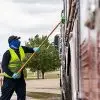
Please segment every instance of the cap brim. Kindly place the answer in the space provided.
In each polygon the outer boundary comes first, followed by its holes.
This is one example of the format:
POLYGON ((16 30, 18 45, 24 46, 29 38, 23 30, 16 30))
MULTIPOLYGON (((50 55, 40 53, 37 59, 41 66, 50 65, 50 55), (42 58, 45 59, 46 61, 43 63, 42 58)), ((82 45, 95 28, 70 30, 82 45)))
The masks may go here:
POLYGON ((17 39, 20 39, 22 37, 17 37, 17 39))

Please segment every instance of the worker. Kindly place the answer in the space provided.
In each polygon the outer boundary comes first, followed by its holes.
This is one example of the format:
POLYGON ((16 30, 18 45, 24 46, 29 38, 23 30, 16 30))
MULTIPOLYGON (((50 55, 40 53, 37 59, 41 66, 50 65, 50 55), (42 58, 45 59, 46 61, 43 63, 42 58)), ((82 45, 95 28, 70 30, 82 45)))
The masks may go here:
POLYGON ((0 99, 1 100, 10 100, 14 91, 15 91, 15 92, 17 95, 17 100, 26 100, 26 84, 24 79, 24 75, 23 71, 19 73, 17 73, 18 71, 21 67, 24 61, 25 57, 25 53, 31 53, 38 52, 39 50, 39 48, 38 47, 32 48, 24 46, 20 46, 20 37, 12 35, 13 36, 11 36, 8 38, 9 48, 10 46, 9 50, 6 51, 3 56, 2 63, 2 67, 3 71, 5 74, 3 82, 3 86, 1 87, 1 91, 2 93, 0 99))

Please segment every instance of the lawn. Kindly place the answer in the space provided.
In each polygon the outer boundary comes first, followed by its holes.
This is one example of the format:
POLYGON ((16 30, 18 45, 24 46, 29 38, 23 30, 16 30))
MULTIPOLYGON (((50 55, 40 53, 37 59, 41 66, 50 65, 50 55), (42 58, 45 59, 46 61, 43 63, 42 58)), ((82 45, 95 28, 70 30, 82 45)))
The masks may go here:
POLYGON ((61 95, 59 94, 48 93, 38 92, 27 92, 27 96, 30 97, 41 100, 61 100, 61 95))
MULTIPOLYGON (((45 79, 55 79, 60 77, 60 71, 54 71, 52 72, 46 72, 45 75, 45 79)), ((31 71, 27 73, 27 77, 26 80, 38 79, 37 78, 37 73, 35 72, 31 72, 31 71)), ((40 77, 41 80, 41 74, 39 75, 40 77)))

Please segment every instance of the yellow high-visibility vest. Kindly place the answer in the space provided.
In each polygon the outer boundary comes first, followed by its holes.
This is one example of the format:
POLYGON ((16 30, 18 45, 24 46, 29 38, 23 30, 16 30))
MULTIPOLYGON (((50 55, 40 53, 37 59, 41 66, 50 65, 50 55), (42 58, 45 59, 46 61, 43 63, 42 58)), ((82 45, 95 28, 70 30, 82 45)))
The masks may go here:
MULTIPOLYGON (((19 69, 20 69, 25 58, 25 53, 22 47, 19 47, 19 49, 20 59, 14 50, 10 48, 9 50, 11 57, 10 61, 9 62, 8 68, 9 68, 11 72, 16 73, 17 73, 19 69)), ((12 77, 6 74, 5 75, 5 76, 10 78, 12 77)))

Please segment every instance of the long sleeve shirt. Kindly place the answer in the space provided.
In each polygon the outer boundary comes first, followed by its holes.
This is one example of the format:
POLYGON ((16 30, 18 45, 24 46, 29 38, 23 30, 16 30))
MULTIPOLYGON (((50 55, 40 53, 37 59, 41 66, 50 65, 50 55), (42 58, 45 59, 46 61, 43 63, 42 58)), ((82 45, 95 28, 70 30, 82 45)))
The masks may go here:
MULTIPOLYGON (((7 73, 9 76, 12 76, 14 73, 10 71, 9 67, 8 69, 9 62, 11 58, 11 56, 9 50, 7 50, 4 54, 2 60, 2 64, 1 64, 3 72, 7 73)), ((33 48, 25 47, 27 46, 22 46, 23 49, 25 53, 34 53, 34 52, 33 48)), ((20 59, 20 57, 19 50, 15 49, 17 50, 14 50, 20 59)), ((20 74, 22 74, 21 77, 23 77, 23 72, 20 74)))

